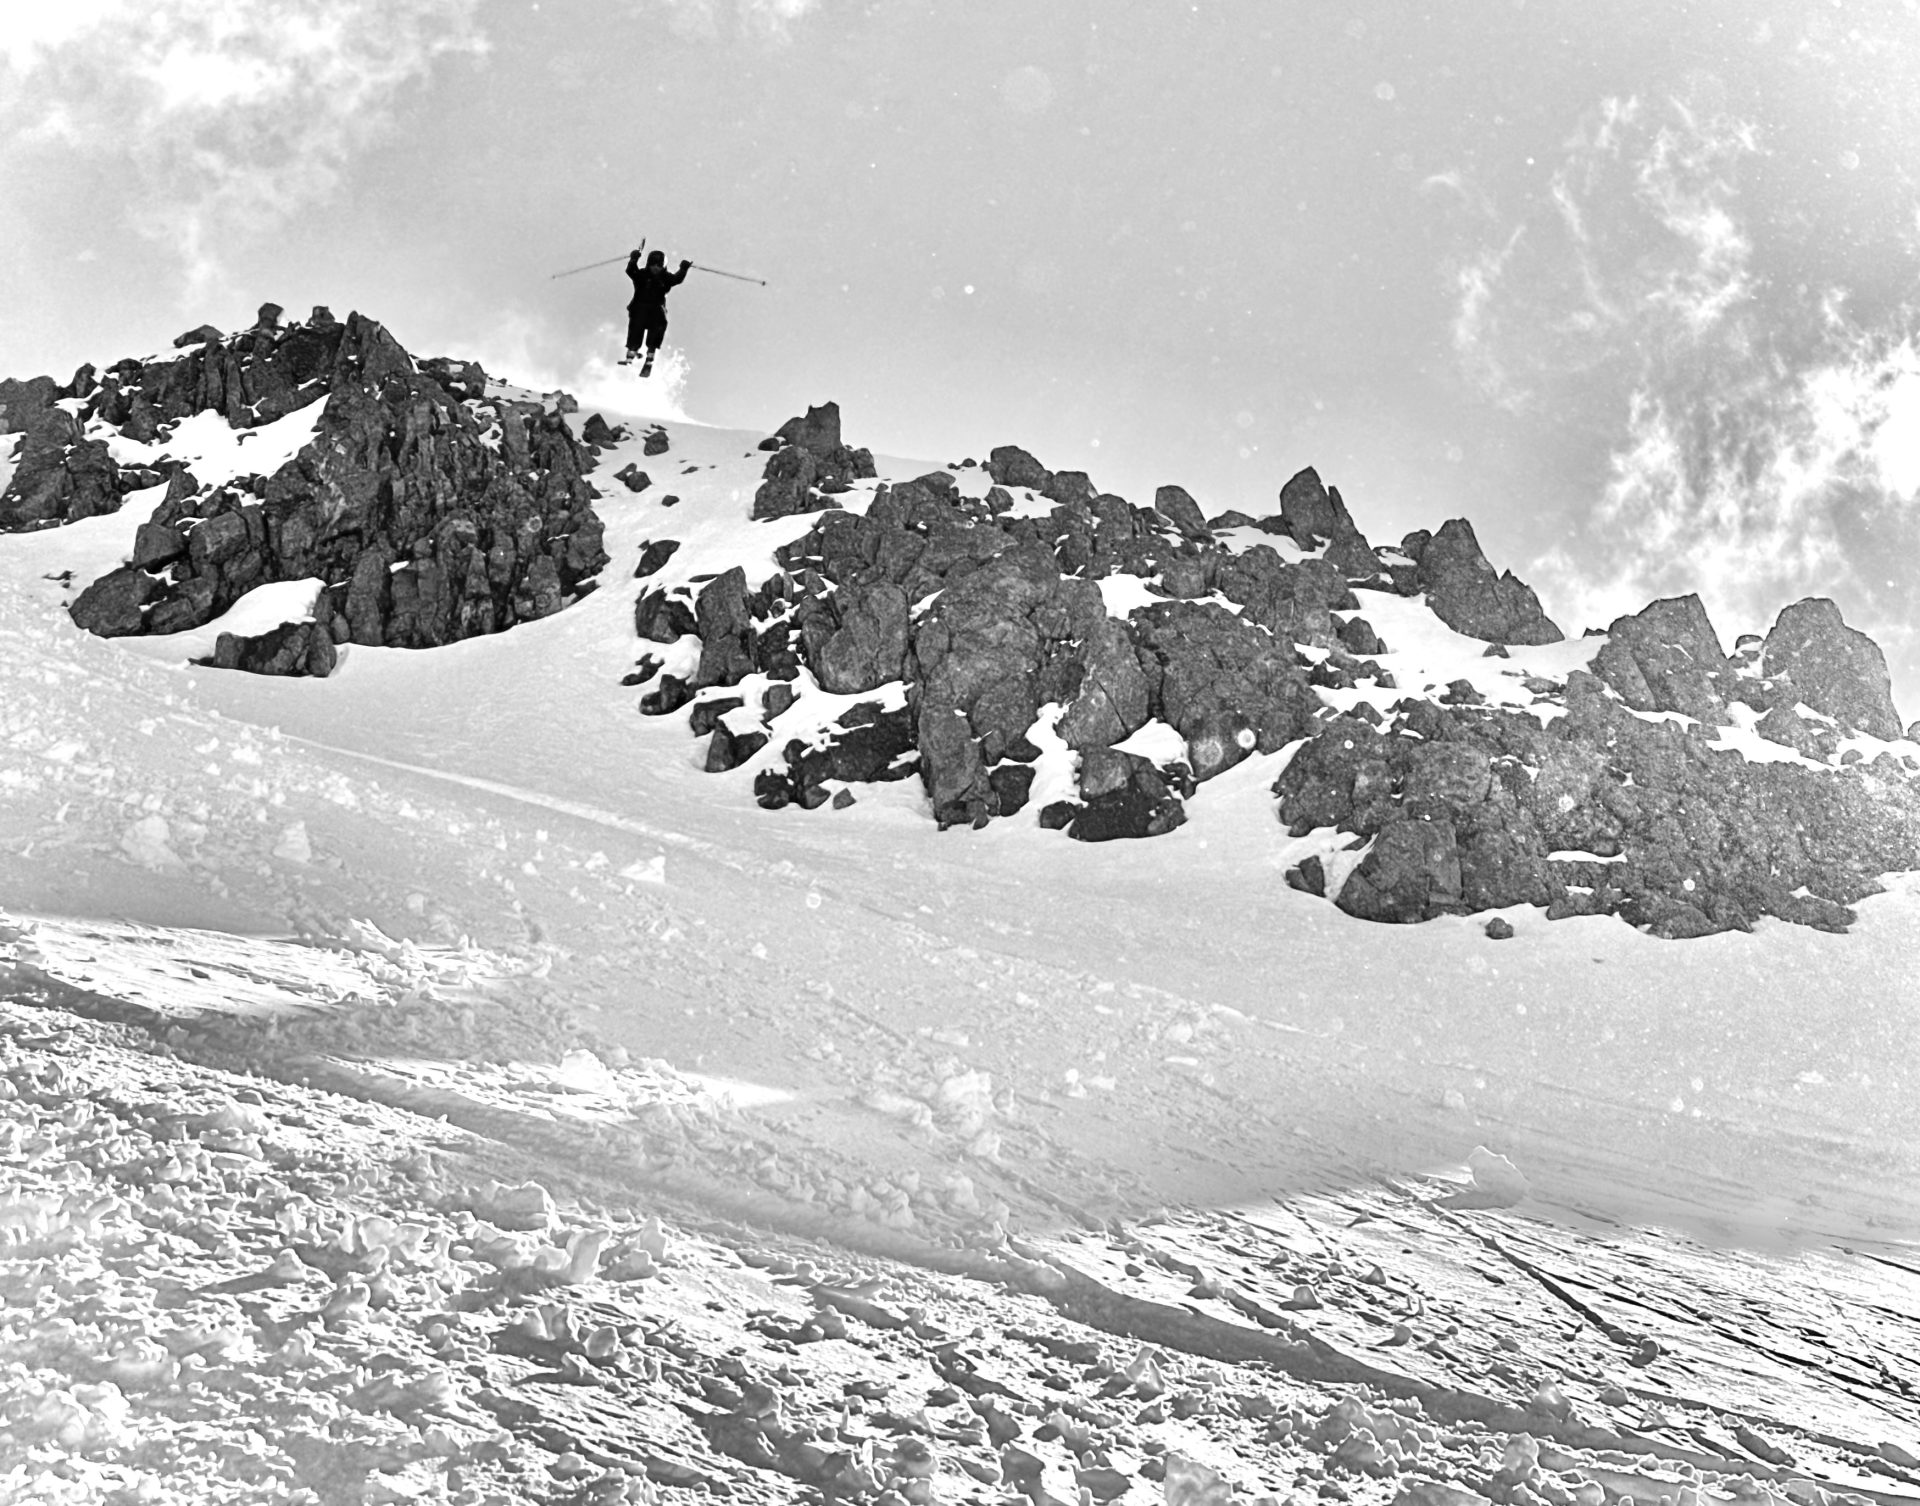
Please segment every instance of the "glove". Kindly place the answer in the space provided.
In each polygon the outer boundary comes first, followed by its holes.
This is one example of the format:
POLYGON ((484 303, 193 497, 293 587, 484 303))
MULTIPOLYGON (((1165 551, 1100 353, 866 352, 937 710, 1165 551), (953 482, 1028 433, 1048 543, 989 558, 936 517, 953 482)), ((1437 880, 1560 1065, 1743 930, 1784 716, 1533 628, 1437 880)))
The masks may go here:
POLYGON ((687 259, 683 259, 680 264, 681 270, 686 270, 691 268, 693 264, 687 259))

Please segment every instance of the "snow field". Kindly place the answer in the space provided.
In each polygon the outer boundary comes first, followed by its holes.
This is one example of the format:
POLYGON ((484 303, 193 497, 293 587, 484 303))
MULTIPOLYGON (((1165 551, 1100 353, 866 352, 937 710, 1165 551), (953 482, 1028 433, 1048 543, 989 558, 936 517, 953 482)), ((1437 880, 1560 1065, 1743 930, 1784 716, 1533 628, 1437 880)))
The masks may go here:
MULTIPOLYGON (((121 1259, 127 1323, 59 1345, 9 1331, 9 1360, 32 1371, 17 1480, 79 1499, 246 1465, 248 1415, 209 1377, 246 1377, 364 1479, 407 1499, 512 1499, 604 1478, 633 1500, 710 1478, 766 1499, 792 1487, 719 1446, 743 1413, 781 1459, 848 1454, 863 1494, 926 1478, 901 1436, 935 1452, 935 1499, 998 1499, 1016 1477, 1067 1500, 1124 1476, 1127 1500, 1152 1499, 1174 1453, 1220 1471, 1244 1493, 1382 1499, 1423 1478, 1504 1501, 1729 1498, 1736 1482, 1784 1479, 1707 1405, 1729 1407, 1835 1489, 1908 1488, 1791 1430, 1920 1449, 1910 1402, 1878 1380, 1865 1400, 1768 1356, 1801 1344, 1901 1373, 1899 1260, 1920 1219, 1910 1182, 1920 884, 1895 880, 1846 938, 1782 926, 1675 947, 1613 923, 1510 914, 1515 940, 1490 944, 1477 921, 1373 928, 1283 887, 1280 872, 1332 833, 1288 839, 1267 793, 1286 753, 1252 758, 1204 786, 1183 829, 1148 843, 1086 847, 1011 821, 974 833, 933 831, 915 781, 866 789, 849 811, 758 811, 747 771, 705 776, 682 719, 636 714, 633 561, 647 538, 684 539, 662 581, 760 560, 814 519, 748 524, 759 435, 672 425, 668 453, 644 458, 639 427, 598 468, 611 559, 599 590, 552 619, 427 654, 356 648, 329 681, 277 681, 184 668, 176 644, 96 641, 72 630, 60 604, 131 540, 129 513, 0 544, 0 899, 15 921, 5 978, 10 1082, 50 1097, 50 1060, 95 1062, 74 1127, 21 1091, 18 1145, 49 1139, 28 1199, 94 1192, 87 1127, 151 1098, 180 1102, 111 1156, 168 1171, 187 1212, 139 1203, 74 1226, 87 1204, 21 1203, 7 1279, 48 1259, 75 1325, 96 1325, 79 1283, 121 1259), (1207 1351, 1287 1335, 1258 1311, 1380 1366, 1520 1410, 1487 1431, 1207 1351), (368 1255, 346 1212, 428 1231, 387 1242, 398 1305, 382 1307, 370 1272, 309 1271, 287 1289, 203 1290, 264 1277, 301 1244, 368 1255), (94 1373, 136 1329, 200 1374, 174 1454, 155 1393, 94 1373), (1663 1351, 1645 1370, 1491 1250, 1480 1232, 1552 1269, 1663 1351), (608 1282, 653 1215, 687 1255, 633 1307, 608 1282), (1660 1439, 1662 1464, 1511 1441, 1578 1420, 1660 1439), (508 1204, 454 1206, 455 1185, 542 1186, 559 1227, 484 1234, 508 1204), (283 1125, 289 1104, 344 1161, 275 1159, 280 1130, 213 1122, 228 1101, 283 1125), (165 1054, 75 1016, 106 998, 182 1021, 165 1054), (1009 1389, 1005 1442, 939 1349, 978 1328, 969 1364, 1009 1389), (1509 1211, 1433 1206, 1494 1176, 1505 1157, 1528 1191, 1509 1211), (611 1431, 582 1399, 606 1399, 658 1458, 594 1457, 611 1431), (751 1411, 749 1378, 821 1432, 796 1442, 751 1411), (450 1301, 511 1271, 546 1282, 470 1312, 450 1301), (1148 1357, 1088 1313, 1168 1326, 1148 1357), (315 1206, 290 1231, 256 1215, 298 1192, 315 1206), (175 1318, 237 1337, 174 1353, 175 1318), (321 1362, 280 1367, 297 1312, 321 1362), (1077 1308, 1061 1261, 1111 1294, 1077 1308), (609 477, 631 459, 655 478, 637 497, 609 477), (576 1281, 585 1239, 604 1227, 598 1275, 576 1281), (746 1379, 697 1357, 747 1345, 746 1379), (398 1170, 412 1146, 426 1146, 433 1174, 398 1170), (837 1389, 877 1370, 881 1397, 837 1389), (769 1233, 692 1229, 725 1216, 769 1233), (483 1387, 529 1409, 486 1412, 483 1387)), ((1367 596, 1401 695, 1466 676, 1491 699, 1552 711, 1520 676, 1563 678, 1601 639, 1485 659, 1410 602, 1367 596)), ((824 725, 838 705, 809 686, 770 746, 824 725)), ((248 1489, 320 1467, 281 1448, 248 1489)), ((1055 737, 1039 771, 1064 789, 1072 755, 1055 737)))

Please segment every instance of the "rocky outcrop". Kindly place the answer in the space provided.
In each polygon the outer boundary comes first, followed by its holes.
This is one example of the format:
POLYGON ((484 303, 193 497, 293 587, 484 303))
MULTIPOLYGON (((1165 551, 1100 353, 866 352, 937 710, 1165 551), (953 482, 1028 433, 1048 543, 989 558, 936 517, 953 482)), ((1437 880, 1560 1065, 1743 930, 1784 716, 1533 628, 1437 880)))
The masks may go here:
MULTIPOLYGON (((1077 798, 1058 802, 1046 819, 1085 840, 1160 834, 1181 823, 1186 794, 1257 749, 1271 753, 1310 728, 1319 705, 1311 680, 1341 684, 1368 670, 1344 647, 1347 638, 1379 650, 1377 637, 1333 619, 1356 604, 1342 565, 1327 557, 1291 564, 1269 546, 1236 554, 1216 544, 1197 504, 1179 487, 1162 488, 1151 510, 1101 492, 1083 472, 1050 472, 1025 450, 1001 445, 985 467, 995 484, 985 499, 964 496, 946 470, 878 487, 864 514, 827 506, 809 532, 777 553, 781 571, 753 591, 743 577, 643 590, 636 608, 636 631, 655 642, 697 634, 702 654, 690 681, 654 684, 642 708, 657 715, 757 674, 787 682, 805 668, 826 692, 855 695, 902 687, 907 705, 888 719, 889 768, 918 772, 940 825, 978 825, 1026 806, 1042 726, 1078 760, 1077 798), (1164 601, 1119 619, 1109 615, 1097 581, 1118 573, 1157 579, 1164 601), (1167 768, 1115 747, 1157 718, 1186 738, 1190 757, 1167 768), (1008 485, 1030 490, 1055 504, 1049 518, 1012 517, 1008 485), (1304 657, 1301 643, 1330 650, 1331 665, 1304 657), (893 761, 903 735, 915 754, 910 765, 893 761), (1200 599, 1217 592, 1239 610, 1200 599)), ((849 453, 832 404, 786 423, 769 442, 798 469, 849 453)), ((810 805, 824 751, 795 744, 775 750, 782 763, 757 774, 762 802, 810 805)), ((1335 495, 1319 493, 1355 574, 1385 583, 1375 558, 1335 495)), ((738 767, 740 712, 709 729, 709 767, 738 767)), ((846 753, 824 779, 869 777, 847 772, 846 753)), ((878 734, 833 740, 857 751, 878 734)), ((769 491, 763 484, 755 515, 767 515, 769 491)))
POLYGON ((1762 675, 1787 682, 1801 703, 1847 728, 1890 741, 1903 736, 1891 693, 1891 680, 1883 653, 1869 637, 1845 625, 1837 605, 1825 598, 1807 598, 1782 610, 1765 639, 1761 657, 1762 675))
MULTIPOLYGON (((1848 770, 1756 761, 1710 742, 1726 708, 1696 704, 1697 724, 1647 719, 1609 680, 1577 671, 1566 685, 1566 715, 1544 726, 1531 713, 1403 700, 1385 727, 1343 716, 1317 730, 1274 783, 1280 818, 1295 835, 1332 827, 1369 845, 1335 898, 1341 909, 1370 920, 1405 922, 1519 904, 1545 905, 1552 916, 1614 913, 1673 938, 1750 927, 1764 915, 1835 930, 1852 920, 1847 906, 1877 889, 1876 875, 1920 863, 1920 785, 1909 768, 1887 754, 1848 770)), ((1711 628, 1690 598, 1641 613, 1627 640, 1668 663, 1684 636, 1694 643, 1678 695, 1697 692, 1691 666, 1705 660, 1711 628)), ((1664 699, 1672 681, 1655 676, 1653 699, 1664 699)))
POLYGON ((1195 499, 1181 486, 1168 485, 1157 488, 1154 504, 1155 510, 1170 522, 1185 538, 1199 542, 1211 542, 1212 534, 1204 515, 1195 499))
POLYGON ((1497 574, 1482 553, 1470 522, 1453 518, 1430 537, 1410 534, 1401 547, 1414 561, 1413 587, 1427 595, 1429 606, 1444 623, 1462 634, 1500 644, 1541 644, 1561 641, 1564 635, 1543 613, 1534 592, 1510 573, 1497 574))
POLYGON ((853 480, 874 478, 875 472, 870 451, 843 446, 837 403, 829 402, 787 422, 772 438, 779 444, 767 461, 751 514, 756 519, 771 519, 835 507, 833 496, 848 489, 853 480))
POLYGON ((1325 547, 1325 558, 1349 580, 1368 581, 1385 574, 1383 564, 1354 523, 1336 489, 1326 489, 1316 471, 1309 466, 1290 479, 1280 493, 1282 527, 1300 548, 1311 551, 1325 547))
POLYGON ((261 635, 244 637, 224 632, 218 635, 213 656, 196 662, 212 667, 276 676, 325 678, 337 665, 338 649, 325 621, 291 623, 261 635))
POLYGON ((152 483, 146 472, 127 479, 125 485, 104 441, 86 437, 73 400, 76 387, 91 386, 91 368, 84 368, 65 389, 48 377, 0 381, 0 445, 8 443, 6 436, 15 435, 14 470, 0 498, 0 532, 29 530, 68 523, 118 510, 124 491, 152 483))
POLYGON ((548 616, 591 587, 606 558, 585 472, 594 462, 560 416, 538 403, 485 399, 486 375, 473 363, 444 360, 415 363, 382 326, 355 313, 343 324, 318 308, 312 321, 283 328, 264 310, 255 328, 229 339, 196 337, 179 359, 111 366, 83 400, 28 409, 48 464, 22 464, 0 505, 0 516, 61 523, 103 509, 102 496, 127 489, 100 441, 60 437, 110 425, 129 438, 151 443, 189 413, 216 411, 237 429, 257 427, 318 403, 314 439, 277 470, 205 489, 176 466, 153 516, 137 528, 132 561, 81 591, 71 610, 76 623, 103 636, 174 633, 210 622, 259 585, 314 577, 328 582, 311 631, 271 634, 272 643, 217 652, 211 663, 269 673, 324 673, 333 661, 317 649, 296 648, 318 631, 338 643, 428 648, 548 616))
POLYGON ((998 446, 990 451, 987 469, 992 481, 1003 487, 1028 489, 1044 494, 1051 483, 1051 473, 1030 453, 1016 446, 998 446))
POLYGON ((1618 618, 1608 627, 1608 641, 1592 662, 1592 669, 1630 708, 1647 713, 1675 712, 1715 725, 1726 721, 1725 702, 1729 665, 1718 638, 1697 595, 1655 601, 1638 613, 1618 618))
MULTIPOLYGON (((1824 603, 1802 603, 1730 660, 1697 597, 1659 601, 1614 623, 1587 670, 1536 685, 1550 713, 1501 705, 1467 678, 1398 699, 1333 697, 1357 686, 1392 687, 1375 658, 1391 650, 1360 612, 1359 589, 1420 596, 1455 630, 1487 640, 1490 653, 1561 638, 1525 584, 1494 572, 1462 519, 1379 552, 1361 534, 1338 492, 1304 469, 1281 490, 1277 515, 1207 520, 1186 491, 1163 486, 1145 510, 1009 445, 990 452, 986 497, 965 496, 949 470, 878 486, 864 512, 829 505, 757 585, 739 570, 699 583, 647 586, 635 611, 640 636, 661 643, 696 634, 701 655, 690 681, 657 675, 641 704, 656 715, 686 706, 710 770, 750 767, 761 805, 845 806, 856 783, 918 776, 938 825, 979 827, 1029 806, 1042 767, 1052 790, 1070 764, 1072 790, 1048 796, 1037 823, 1083 841, 1154 837, 1178 828, 1198 787, 1255 754, 1297 749, 1272 786, 1278 816, 1292 835, 1320 839, 1284 882, 1371 921, 1397 924, 1528 903, 1557 916, 1615 914, 1670 938, 1752 926, 1765 917, 1841 929, 1879 872, 1920 865, 1920 759, 1842 749, 1849 734, 1896 730, 1879 655, 1824 603), (781 738, 780 717, 804 691, 803 672, 832 694, 867 697, 821 734, 781 738), (1805 760, 1751 761, 1719 738, 1751 729, 1806 754, 1805 760), (1112 616, 1101 584, 1120 574, 1140 578, 1149 601, 1112 616), (1274 543, 1219 542, 1222 523, 1266 533, 1274 543), (1012 506, 1012 487, 1052 507, 1012 506)), ((818 457, 845 451, 832 406, 781 427, 773 454, 818 457)), ((642 567, 665 560, 651 543, 642 567)))

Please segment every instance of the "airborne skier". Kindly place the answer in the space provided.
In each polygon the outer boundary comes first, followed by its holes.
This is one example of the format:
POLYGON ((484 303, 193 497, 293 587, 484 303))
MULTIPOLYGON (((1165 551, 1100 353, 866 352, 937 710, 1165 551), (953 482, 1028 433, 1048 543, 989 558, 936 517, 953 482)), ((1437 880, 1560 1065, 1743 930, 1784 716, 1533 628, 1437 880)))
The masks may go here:
POLYGON ((667 324, 665 303, 667 292, 684 281, 693 264, 683 258, 676 273, 666 272, 664 253, 657 249, 649 253, 644 269, 638 264, 641 252, 637 247, 629 256, 626 271, 634 290, 628 308, 627 350, 622 365, 631 360, 645 348, 640 375, 650 375, 654 358, 663 339, 667 324))

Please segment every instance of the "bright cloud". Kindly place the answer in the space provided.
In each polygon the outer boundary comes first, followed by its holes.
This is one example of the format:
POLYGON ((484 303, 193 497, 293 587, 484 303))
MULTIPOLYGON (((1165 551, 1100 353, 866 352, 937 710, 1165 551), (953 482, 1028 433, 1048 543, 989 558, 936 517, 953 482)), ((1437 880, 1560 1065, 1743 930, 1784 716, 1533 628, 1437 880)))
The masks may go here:
POLYGON ((0 129, 38 149, 130 164, 138 181, 125 210, 138 229, 176 252, 196 292, 218 275, 223 245, 269 232, 292 211, 334 193, 353 158, 388 129, 396 101, 444 56, 485 50, 473 16, 478 0, 102 0, 90 5, 30 7, 0 32, 7 87, 0 91, 0 129))
POLYGON ((1656 597, 1698 591, 1727 636, 1767 627, 1780 607, 1804 595, 1829 595, 1886 649, 1899 679, 1920 680, 1920 373, 1914 307, 1855 314, 1846 295, 1804 253, 1765 245, 1751 194, 1768 149, 1750 123, 1684 98, 1666 101, 1606 100, 1569 144, 1536 211, 1484 238, 1483 248, 1458 271, 1453 339, 1463 372, 1492 400, 1514 411, 1611 430, 1600 484, 1561 545, 1533 567, 1537 585, 1568 623, 1595 627, 1656 597))

